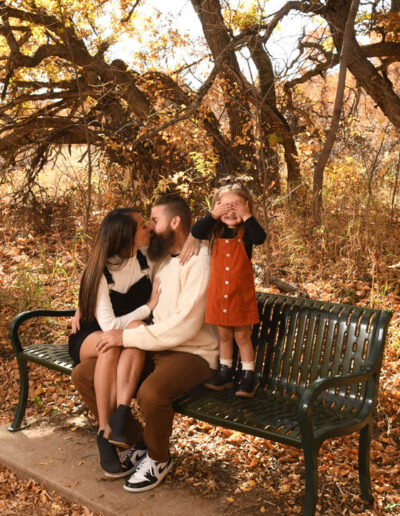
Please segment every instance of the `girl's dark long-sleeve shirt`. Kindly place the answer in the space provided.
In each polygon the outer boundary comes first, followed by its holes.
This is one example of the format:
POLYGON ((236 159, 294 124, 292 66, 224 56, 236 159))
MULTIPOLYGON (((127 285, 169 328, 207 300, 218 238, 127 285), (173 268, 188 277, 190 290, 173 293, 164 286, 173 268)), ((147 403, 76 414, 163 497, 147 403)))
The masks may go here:
MULTIPOLYGON (((251 259, 253 245, 260 245, 266 240, 266 233, 253 215, 244 222, 244 229, 243 240, 248 257, 251 259)), ((193 226, 191 232, 194 237, 201 240, 210 238, 211 231, 217 220, 213 218, 210 213, 197 221, 193 226)), ((236 229, 230 228, 224 224, 223 232, 219 238, 234 238, 236 235, 236 229)))

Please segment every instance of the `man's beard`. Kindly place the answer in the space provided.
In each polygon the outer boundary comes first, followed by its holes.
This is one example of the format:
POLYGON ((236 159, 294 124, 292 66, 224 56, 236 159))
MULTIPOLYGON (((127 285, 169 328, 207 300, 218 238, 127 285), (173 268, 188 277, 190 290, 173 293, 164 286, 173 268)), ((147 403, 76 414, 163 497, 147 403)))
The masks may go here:
POLYGON ((151 237, 149 246, 147 252, 147 254, 150 260, 155 261, 165 257, 168 254, 171 247, 174 242, 175 234, 173 230, 169 229, 165 234, 159 235, 154 233, 151 237))

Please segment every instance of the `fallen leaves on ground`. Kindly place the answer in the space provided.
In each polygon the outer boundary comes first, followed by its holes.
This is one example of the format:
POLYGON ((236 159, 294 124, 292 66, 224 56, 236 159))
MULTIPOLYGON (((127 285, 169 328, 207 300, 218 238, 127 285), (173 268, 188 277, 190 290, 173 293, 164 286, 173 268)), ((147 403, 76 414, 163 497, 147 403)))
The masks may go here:
POLYGON ((87 507, 67 501, 52 491, 48 491, 45 487, 31 479, 27 480, 20 479, 12 472, 0 465, 0 512, 2 516, 23 515, 21 514, 44 516, 97 516, 87 508, 87 507))
MULTIPOLYGON (((262 514, 275 515, 295 515, 301 513, 304 490, 304 461, 301 450, 176 415, 172 440, 172 454, 175 460, 174 469, 165 481, 167 485, 189 490, 197 495, 214 499, 222 514, 250 516, 262 514)), ((328 516, 400 514, 400 442, 399 407, 400 395, 399 348, 394 342, 399 342, 399 300, 390 297, 382 307, 395 310, 390 329, 390 337, 382 370, 380 394, 377 409, 377 421, 371 447, 371 474, 375 503, 371 508, 361 499, 357 471, 357 435, 348 436, 325 443, 320 452, 319 467, 320 479, 318 513, 328 516)), ((23 309, 50 306, 58 309, 73 306, 81 266, 77 267, 76 255, 64 245, 70 236, 63 234, 49 236, 45 244, 46 252, 41 252, 34 237, 23 233, 14 241, 8 233, 7 244, 2 246, 0 272, 1 286, 0 351, 0 396, 3 402, 0 418, 1 425, 12 421, 18 400, 19 384, 18 368, 7 334, 7 327, 13 316, 23 309)), ((32 480, 20 480, 11 472, 0 467, 0 514, 91 515, 87 508, 68 502, 32 480)), ((68 377, 32 364, 30 378, 30 393, 26 416, 29 420, 42 421, 55 425, 53 415, 64 416, 83 413, 83 407, 68 377)), ((309 266, 310 278, 304 278, 302 288, 315 298, 337 300, 335 287, 319 282, 309 266)), ((41 326, 25 330, 26 338, 40 334, 40 338, 65 340, 65 329, 50 329, 46 321, 41 326)), ((360 304, 368 304, 369 285, 359 282, 353 286, 360 298, 360 304)), ((70 427, 73 432, 94 432, 93 427, 89 419, 85 428, 70 427)), ((295 282, 295 278, 287 277, 289 281, 295 282)))

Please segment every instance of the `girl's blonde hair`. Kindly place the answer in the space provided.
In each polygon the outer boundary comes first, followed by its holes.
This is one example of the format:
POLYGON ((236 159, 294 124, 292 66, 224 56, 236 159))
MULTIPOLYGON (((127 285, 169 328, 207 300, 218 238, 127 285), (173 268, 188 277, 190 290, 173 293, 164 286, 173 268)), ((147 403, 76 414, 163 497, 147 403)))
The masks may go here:
MULTIPOLYGON (((254 216, 254 205, 251 193, 246 187, 241 184, 237 183, 229 183, 231 184, 226 184, 218 189, 215 190, 211 201, 211 211, 215 206, 216 204, 225 194, 230 193, 237 195, 247 201, 248 203, 251 214, 254 216)), ((216 240, 222 235, 224 225, 219 218, 214 225, 209 238, 209 245, 210 251, 214 247, 216 240)), ((238 228, 243 225, 243 223, 238 226, 238 228)))

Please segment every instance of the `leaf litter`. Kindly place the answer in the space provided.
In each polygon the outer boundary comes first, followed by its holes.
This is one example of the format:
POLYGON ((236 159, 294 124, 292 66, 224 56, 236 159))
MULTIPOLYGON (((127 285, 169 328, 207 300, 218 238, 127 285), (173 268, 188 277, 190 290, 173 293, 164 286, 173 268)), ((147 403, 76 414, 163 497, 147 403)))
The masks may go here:
MULTIPOLYGON (((300 450, 177 415, 175 419, 171 453, 175 459, 175 467, 166 480, 167 485, 189 490, 197 495, 214 499, 222 514, 243 515, 249 516, 258 514, 279 515, 301 514, 304 490, 304 459, 300 450)), ((319 457, 319 475, 320 483, 317 513, 329 516, 400 514, 400 442, 399 407, 400 393, 399 348, 388 344, 382 371, 376 423, 371 448, 371 475, 375 502, 370 508, 360 497, 357 467, 357 455, 358 443, 356 434, 326 442, 321 449, 319 457)), ((1 246, 0 291, 1 306, 0 395, 5 405, 0 415, 0 424, 10 423, 17 405, 19 377, 17 365, 7 335, 7 327, 12 318, 20 311, 41 306, 59 309, 75 305, 81 263, 63 243, 70 237, 61 231, 47 238, 45 257, 39 252, 34 234, 23 234, 14 242, 11 228, 7 232, 3 227, 0 237, 7 241, 7 246, 1 246), (54 273, 56 256, 62 270, 54 273), (29 306, 20 304, 24 298, 29 306)), ((0 466, 0 513, 6 515, 17 514, 92 515, 88 508, 71 503, 32 480, 19 480, 14 473, 0 466)), ((85 410, 68 377, 32 364, 30 378, 30 396, 26 414, 26 418, 54 424, 54 414, 61 418, 75 414, 84 414, 85 410)), ((39 335, 58 341, 65 339, 65 328, 52 328, 45 322, 39 327, 27 328, 25 336, 39 335)), ((309 284, 305 280, 303 286, 312 297, 331 299, 335 297, 335 291, 320 285, 310 276, 309 284)), ((385 308, 396 310, 391 327, 391 337, 398 340, 400 299, 391 296, 385 308)), ((73 432, 94 432, 94 422, 89 415, 85 427, 70 427, 73 432)), ((359 284, 360 304, 368 304, 369 287, 359 284)))

